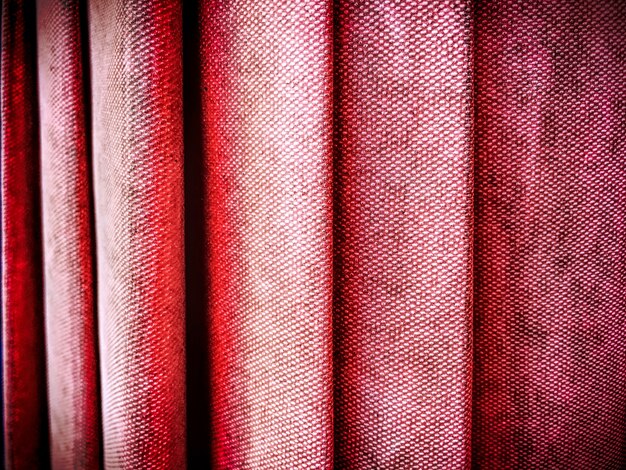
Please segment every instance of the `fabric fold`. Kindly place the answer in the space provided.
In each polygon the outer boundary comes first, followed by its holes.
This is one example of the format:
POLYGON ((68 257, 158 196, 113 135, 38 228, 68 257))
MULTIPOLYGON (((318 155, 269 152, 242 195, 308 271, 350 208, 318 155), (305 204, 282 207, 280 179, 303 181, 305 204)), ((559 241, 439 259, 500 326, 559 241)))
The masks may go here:
POLYGON ((183 210, 182 96, 182 62, 181 3, 173 0, 108 0, 91 2, 89 13, 91 68, 92 74, 94 179, 97 254, 99 339, 101 366, 104 460, 106 468, 184 468, 186 464, 185 435, 185 380, 183 210))
POLYGON ((2 435, 6 468, 200 468, 273 470, 459 468, 626 468, 626 2, 619 0, 71 0, 2 0, 0 40, 0 259, 2 435))
POLYGON ((45 468, 48 463, 48 440, 43 313, 39 169, 39 149, 36 76, 35 1, 5 0, 2 4, 0 71, 1 133, 0 151, 1 156, 2 244, 2 309, 3 383, 5 467, 9 469, 34 468, 45 468))
POLYGON ((331 3, 326 0, 306 0, 299 2, 261 1, 255 3, 204 1, 201 8, 201 27, 204 136, 207 150, 208 188, 207 210, 210 288, 211 354, 215 463, 221 468, 291 469, 330 468, 332 464, 332 244, 332 76, 331 3))
POLYGON ((334 297, 335 391, 335 463, 342 468, 466 468, 470 461, 471 394, 472 108, 471 2, 467 1, 341 1, 335 5, 336 146, 335 165, 335 293, 334 297))
POLYGON ((478 2, 476 13, 476 201, 474 434, 474 464, 481 468, 621 468, 625 465, 626 421, 626 124, 626 8, 622 2, 561 0, 548 3, 510 0, 478 2))
POLYGON ((37 0, 38 59, 41 135, 41 165, 44 262, 44 285, 50 446, 52 467, 57 469, 74 468, 95 469, 99 467, 100 445, 100 413, 94 295, 92 222, 90 171, 86 126, 83 57, 79 5, 79 1, 37 0))

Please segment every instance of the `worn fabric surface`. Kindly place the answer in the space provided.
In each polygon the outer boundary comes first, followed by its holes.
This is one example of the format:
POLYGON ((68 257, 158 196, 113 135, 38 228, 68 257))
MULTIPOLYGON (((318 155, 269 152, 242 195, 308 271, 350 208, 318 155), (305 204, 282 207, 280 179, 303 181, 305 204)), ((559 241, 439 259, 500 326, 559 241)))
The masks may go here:
POLYGON ((47 0, 38 3, 38 61, 41 134, 41 163, 46 339, 51 462, 55 468, 71 468, 78 462, 91 469, 98 464, 100 449, 100 416, 94 299, 92 219, 90 171, 85 113, 86 106, 79 4, 53 0, 47 0))
POLYGON ((332 232, 332 75, 331 4, 325 0, 293 2, 256 1, 253 9, 244 3, 205 2, 202 12, 202 72, 204 136, 206 140, 208 245, 210 289, 211 355, 207 365, 212 368, 215 463, 221 468, 294 469, 329 468, 332 462, 332 232))
POLYGON ((89 19, 92 78, 94 187, 97 252, 97 282, 104 463, 107 468, 182 468, 185 463, 185 396, 183 214, 181 4, 171 0, 111 1, 90 2, 89 19))
POLYGON ((33 2, 14 0, 2 2, 0 77, 0 157, 2 213, 2 321, 4 436, 6 465, 11 468, 43 468, 48 460, 45 361, 43 343, 43 313, 41 248, 37 97, 36 88, 35 10, 33 2))
POLYGON ((624 450, 626 439, 626 334, 626 128, 626 6, 617 2, 559 2, 549 5, 539 2, 480 2, 476 11, 476 206, 475 299, 474 462, 482 468, 621 468, 626 464, 624 450))
POLYGON ((463 1, 417 2, 339 1, 337 10, 336 59, 337 133, 335 163, 335 286, 334 304, 336 463, 343 468, 461 468, 470 461, 471 373, 471 254, 472 237, 471 56, 470 3, 463 1))
POLYGON ((626 4, 619 0, 362 0, 232 0, 2 0, 0 88, 3 432, 6 468, 116 468, 331 469, 495 468, 616 469, 626 466, 626 4))

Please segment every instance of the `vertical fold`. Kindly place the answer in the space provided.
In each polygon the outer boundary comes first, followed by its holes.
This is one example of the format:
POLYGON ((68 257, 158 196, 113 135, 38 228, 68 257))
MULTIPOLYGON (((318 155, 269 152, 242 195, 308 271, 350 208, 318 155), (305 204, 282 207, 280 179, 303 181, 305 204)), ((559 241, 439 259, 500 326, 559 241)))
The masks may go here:
POLYGON ((211 1, 202 2, 202 68, 204 137, 207 145, 208 187, 207 216, 209 235, 211 350, 215 464, 220 468, 293 469, 328 468, 332 467, 332 230, 331 225, 332 211, 332 67, 331 4, 326 0, 306 0, 299 2, 260 1, 227 2, 211 1))
POLYGON ((40 111, 42 205, 44 262, 44 287, 48 392, 51 461, 53 468, 97 468, 99 463, 100 427, 99 419, 97 347, 94 302, 93 255, 90 170, 86 129, 84 88, 79 0, 37 0, 38 60, 40 111))
POLYGON ((504 0, 478 2, 476 13, 476 241, 474 429, 473 450, 475 464, 481 468, 622 468, 626 462, 626 60, 626 3, 615 0, 585 1, 560 0, 552 2, 504 0))
POLYGON ((208 263, 208 224, 204 223, 207 188, 206 183, 205 146, 207 141, 203 138, 202 99, 202 55, 200 14, 201 2, 195 0, 183 2, 183 79, 184 123, 185 232, 186 326, 186 369, 187 373, 186 394, 187 420, 187 458, 190 469, 205 469, 211 466, 211 445, 212 435, 210 371, 207 365, 211 342, 207 312, 209 288, 208 263))
POLYGON ((36 24, 34 1, 4 0, 2 4, 2 27, 0 69, 1 194, 2 206, 2 274, 3 384, 5 455, 5 468, 44 468, 48 465, 45 361, 41 255, 38 124, 37 105, 35 38, 36 24))
POLYGON ((173 0, 107 0, 91 2, 89 11, 93 109, 93 146, 98 288, 98 313, 101 372, 104 461, 107 468, 185 468, 184 255, 183 250, 182 60, 181 3, 173 0))
POLYGON ((335 158, 335 293, 334 297, 335 373, 335 451, 337 465, 343 468, 419 468, 468 467, 470 457, 471 396, 472 109, 471 44, 471 3, 465 0, 419 1, 362 1, 339 0, 335 2, 336 153, 335 158))

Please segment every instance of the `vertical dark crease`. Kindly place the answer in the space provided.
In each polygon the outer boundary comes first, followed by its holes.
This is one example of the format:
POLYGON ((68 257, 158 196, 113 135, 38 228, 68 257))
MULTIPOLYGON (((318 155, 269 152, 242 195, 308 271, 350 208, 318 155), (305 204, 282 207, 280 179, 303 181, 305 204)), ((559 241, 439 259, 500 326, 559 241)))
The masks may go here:
POLYGON ((211 401, 210 370, 209 304, 208 233, 208 221, 205 214, 206 196, 206 150, 203 138, 202 111, 202 78, 200 32, 200 10, 199 1, 192 0, 183 2, 183 122, 184 144, 185 258, 186 334, 186 378, 187 436, 187 460, 189 469, 210 467, 212 434, 210 406, 211 401))
POLYGON ((339 365, 341 358, 339 344, 343 334, 339 317, 340 311, 337 307, 340 303, 341 286, 340 285, 343 269, 339 248, 340 232, 340 223, 342 219, 341 198, 342 191, 339 170, 342 156, 341 147, 342 136, 340 100, 342 92, 342 83, 339 69, 341 46, 339 33, 340 29, 339 13, 340 9, 340 0, 334 0, 332 4, 332 88, 332 134, 332 204, 333 208, 332 237, 333 255, 332 310, 333 382, 333 444, 334 468, 338 468, 338 428, 340 424, 337 414, 337 405, 341 391, 339 387, 341 372, 339 365))
POLYGON ((49 434, 47 384, 44 305, 43 282, 43 245, 41 211, 40 124, 38 82, 37 51, 37 29, 36 2, 32 0, 23 1, 24 24, 24 43, 25 65, 31 73, 29 86, 25 90, 32 93, 32 101, 27 99, 31 120, 31 136, 33 147, 32 160, 32 182, 33 186, 31 196, 33 200, 32 226, 33 238, 33 257, 35 261, 36 277, 35 294, 37 305, 37 335, 40 347, 34 352, 37 356, 37 365, 41 368, 38 393, 40 399, 39 408, 39 428, 37 459, 41 469, 50 469, 49 434))
POLYGON ((89 221, 92 282, 92 297, 94 352, 98 373, 96 373, 96 404, 98 408, 98 449, 99 467, 104 469, 104 451, 102 429, 102 401, 101 394, 100 353, 98 329, 98 287, 96 237, 96 221, 93 164, 93 160, 92 101, 90 45, 88 7, 86 0, 78 0, 81 56, 82 76, 83 115, 84 123, 88 194, 89 221))

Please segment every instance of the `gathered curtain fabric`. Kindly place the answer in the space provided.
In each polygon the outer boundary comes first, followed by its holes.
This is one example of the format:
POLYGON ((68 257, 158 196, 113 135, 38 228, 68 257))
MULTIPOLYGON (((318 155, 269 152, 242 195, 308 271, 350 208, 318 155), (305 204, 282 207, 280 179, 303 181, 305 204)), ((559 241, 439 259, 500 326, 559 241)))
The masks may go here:
POLYGON ((2 378, 3 447, 5 468, 254 469, 617 469, 626 466, 626 2, 613 0, 2 0, 0 91, 1 104, 2 378))

